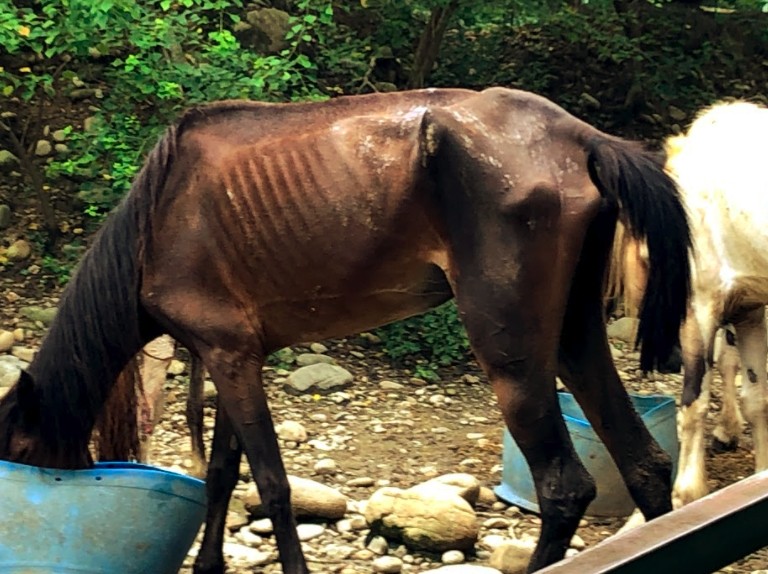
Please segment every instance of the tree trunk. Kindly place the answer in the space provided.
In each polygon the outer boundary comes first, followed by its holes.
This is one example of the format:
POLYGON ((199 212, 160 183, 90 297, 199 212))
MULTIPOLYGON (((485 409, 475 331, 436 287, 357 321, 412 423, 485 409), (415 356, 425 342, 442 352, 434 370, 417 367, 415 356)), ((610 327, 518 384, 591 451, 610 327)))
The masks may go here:
POLYGON ((429 21, 422 34, 415 54, 413 67, 408 82, 408 87, 412 89, 423 88, 437 58, 448 23, 460 4, 460 0, 452 0, 448 5, 434 8, 431 13, 429 21))
POLYGON ((54 244, 58 236, 59 231, 54 210, 48 195, 44 188, 44 179, 39 167, 35 163, 31 150, 26 147, 10 126, 0 122, 0 128, 7 131, 14 150, 18 157, 20 168, 37 198, 41 216, 46 234, 46 249, 50 249, 54 244))

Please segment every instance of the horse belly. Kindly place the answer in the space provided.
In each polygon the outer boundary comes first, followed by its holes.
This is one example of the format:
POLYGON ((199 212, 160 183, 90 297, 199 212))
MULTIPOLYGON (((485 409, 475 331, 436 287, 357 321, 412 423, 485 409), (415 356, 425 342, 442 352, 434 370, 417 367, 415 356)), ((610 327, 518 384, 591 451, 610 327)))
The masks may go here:
POLYGON ((728 221, 724 223, 721 234, 721 280, 729 291, 737 294, 742 303, 768 304, 768 235, 763 230, 763 223, 757 218, 753 217, 754 212, 741 211, 736 213, 732 212, 728 221))

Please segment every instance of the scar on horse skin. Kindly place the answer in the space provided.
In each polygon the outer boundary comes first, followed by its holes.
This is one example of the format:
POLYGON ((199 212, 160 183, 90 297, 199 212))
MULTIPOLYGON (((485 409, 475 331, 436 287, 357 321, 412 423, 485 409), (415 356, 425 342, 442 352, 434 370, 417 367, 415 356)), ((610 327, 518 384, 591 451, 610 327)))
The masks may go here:
POLYGON ((748 378, 750 383, 757 383, 758 379, 756 374, 752 368, 748 368, 747 371, 748 378))

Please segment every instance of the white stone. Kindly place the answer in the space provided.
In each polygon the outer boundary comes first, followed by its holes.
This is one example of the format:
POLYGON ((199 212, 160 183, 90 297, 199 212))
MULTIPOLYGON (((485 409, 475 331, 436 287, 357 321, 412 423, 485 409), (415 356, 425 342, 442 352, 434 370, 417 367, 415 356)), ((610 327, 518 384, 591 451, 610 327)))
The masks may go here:
POLYGON ((465 556, 461 551, 457 550, 450 550, 443 553, 441 557, 441 562, 446 565, 461 564, 465 561, 465 556))
POLYGON ((297 525, 297 531, 300 541, 308 541, 318 537, 322 535, 326 530, 324 526, 320 524, 305 523, 297 525))
POLYGON ((4 353, 11 349, 11 348, 16 341, 13 332, 5 330, 0 330, 0 352, 4 353))
POLYGON ((393 556, 381 556, 373 560, 373 566, 374 572, 385 574, 397 574, 401 572, 403 567, 403 562, 400 558, 393 556))

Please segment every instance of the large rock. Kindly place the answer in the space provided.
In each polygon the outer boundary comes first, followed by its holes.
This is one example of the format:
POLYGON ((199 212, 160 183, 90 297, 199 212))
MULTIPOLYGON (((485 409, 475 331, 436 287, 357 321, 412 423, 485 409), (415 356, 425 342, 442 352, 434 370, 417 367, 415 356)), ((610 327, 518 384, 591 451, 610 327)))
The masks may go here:
POLYGON ((14 261, 18 261, 26 259, 30 256, 32 249, 29 243, 23 239, 19 239, 8 247, 5 254, 7 258, 14 261))
POLYGON ((453 473, 436 477, 412 487, 408 490, 415 491, 428 491, 437 489, 441 489, 456 494, 465 500, 473 507, 476 505, 480 494, 480 482, 472 475, 465 473, 453 473))
POLYGON ((20 367, 16 364, 6 361, 0 361, 0 388, 5 388, 13 386, 19 379, 21 372, 20 367))
MULTIPOLYGON (((289 483, 291 487, 291 505, 296 518, 320 518, 334 520, 342 518, 347 510, 347 497, 332 488, 312 480, 289 475, 289 483)), ((245 509, 255 518, 262 518, 266 516, 258 490, 253 483, 244 497, 245 509)))
POLYGON ((535 549, 535 544, 520 540, 510 540, 494 549, 489 562, 492 567, 497 569, 503 574, 524 574, 526 570, 531 557, 535 549))
POLYGON ((234 33, 243 45, 251 48, 257 52, 271 54, 278 53, 290 45, 285 37, 290 29, 290 16, 287 12, 273 8, 262 8, 247 12, 245 21, 237 24, 234 29, 234 33))
POLYGON ((352 383, 353 377, 351 373, 340 366, 323 363, 318 363, 298 368, 289 375, 284 386, 286 391, 294 394, 303 393, 313 393, 326 394, 344 389, 352 383))
POLYGON ((53 307, 46 308, 37 306, 25 306, 20 309, 21 315, 32 321, 39 322, 48 327, 52 322, 57 312, 57 308, 53 307))
POLYGON ((391 487, 386 487, 376 491, 366 504, 365 517, 371 528, 389 538, 402 541, 408 548, 437 552, 455 549, 460 550, 471 550, 477 540, 479 528, 474 511, 467 501, 460 497, 454 490, 447 487, 433 490, 417 489, 403 490, 391 487))
POLYGON ((302 353, 297 355, 295 360, 297 365, 300 367, 319 363, 336 364, 336 362, 334 358, 327 355, 316 353, 302 353))
POLYGON ((637 331, 638 320, 630 317, 622 317, 611 323, 607 328, 607 333, 609 337, 615 338, 630 344, 634 344, 637 331))

